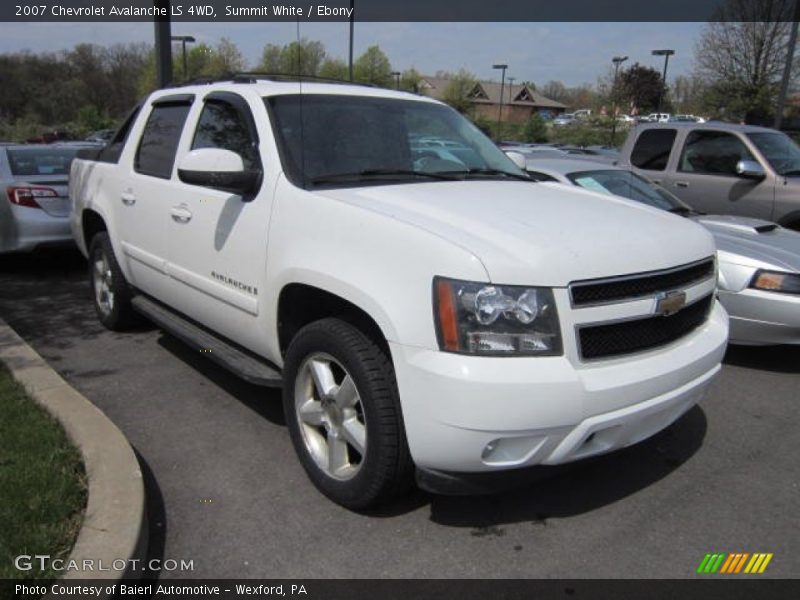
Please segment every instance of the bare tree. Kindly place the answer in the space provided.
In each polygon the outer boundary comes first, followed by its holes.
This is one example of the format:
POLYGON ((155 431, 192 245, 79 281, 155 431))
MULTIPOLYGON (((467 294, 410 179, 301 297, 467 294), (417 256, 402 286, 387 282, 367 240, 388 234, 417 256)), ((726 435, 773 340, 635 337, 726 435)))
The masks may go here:
POLYGON ((708 81, 710 86, 707 102, 711 110, 729 118, 752 120, 764 119, 771 111, 781 78, 791 27, 790 18, 794 2, 790 0, 726 0, 717 10, 703 32, 695 48, 696 74, 708 81))

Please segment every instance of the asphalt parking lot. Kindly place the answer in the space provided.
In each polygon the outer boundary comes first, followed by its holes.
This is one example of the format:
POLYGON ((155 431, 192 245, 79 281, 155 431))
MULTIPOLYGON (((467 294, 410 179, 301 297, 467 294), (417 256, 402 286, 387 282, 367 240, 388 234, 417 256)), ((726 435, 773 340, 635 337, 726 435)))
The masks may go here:
POLYGON ((151 525, 150 557, 194 560, 194 572, 162 573, 162 577, 347 578, 691 578, 706 552, 771 552, 775 555, 763 577, 793 577, 800 573, 800 527, 797 516, 800 481, 798 405, 800 398, 800 348, 734 348, 728 352, 723 370, 706 401, 656 437, 619 453, 567 467, 529 474, 524 485, 501 494, 481 497, 445 497, 416 492, 394 504, 367 514, 351 513, 333 504, 313 489, 295 458, 284 423, 279 393, 243 383, 169 336, 147 326, 124 335, 105 331, 94 317, 82 257, 73 252, 53 252, 28 256, 0 257, 0 315, 60 373, 120 426, 137 452, 145 472, 151 525))

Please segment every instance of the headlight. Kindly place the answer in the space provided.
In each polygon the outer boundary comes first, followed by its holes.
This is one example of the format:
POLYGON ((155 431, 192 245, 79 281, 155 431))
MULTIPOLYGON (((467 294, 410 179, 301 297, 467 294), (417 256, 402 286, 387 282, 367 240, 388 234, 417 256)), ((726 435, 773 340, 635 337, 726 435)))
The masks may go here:
POLYGON ((443 351, 472 354, 512 356, 532 355, 547 356, 562 354, 562 346, 557 313, 552 290, 545 288, 494 285, 453 280, 437 277, 434 281, 434 305, 438 342, 443 351))
POLYGON ((750 283, 750 287, 755 289, 782 293, 795 294, 800 294, 800 275, 791 273, 760 270, 755 273, 750 283))

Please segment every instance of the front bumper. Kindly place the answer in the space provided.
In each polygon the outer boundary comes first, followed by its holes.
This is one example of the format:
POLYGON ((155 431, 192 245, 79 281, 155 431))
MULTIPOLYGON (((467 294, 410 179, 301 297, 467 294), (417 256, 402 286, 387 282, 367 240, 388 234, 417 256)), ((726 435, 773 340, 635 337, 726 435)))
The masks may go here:
POLYGON ((561 464, 631 445, 656 433, 673 422, 703 397, 709 384, 719 370, 727 341, 728 329, 726 312, 717 302, 707 322, 691 334, 667 346, 655 350, 612 360, 573 364, 567 357, 497 358, 458 355, 391 343, 409 447, 416 466, 422 469, 452 472, 485 472, 544 464, 561 464))
POLYGON ((757 290, 748 288, 736 293, 719 290, 719 298, 730 315, 730 341, 734 344, 753 345, 800 344, 800 296, 757 290))

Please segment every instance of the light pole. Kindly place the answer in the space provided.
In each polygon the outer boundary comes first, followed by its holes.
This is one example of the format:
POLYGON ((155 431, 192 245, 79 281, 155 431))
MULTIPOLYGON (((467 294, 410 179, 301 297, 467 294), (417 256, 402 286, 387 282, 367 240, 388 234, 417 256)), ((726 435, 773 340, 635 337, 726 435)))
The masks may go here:
POLYGON ((390 74, 395 77, 396 89, 397 90, 401 89, 400 88, 400 81, 401 73, 397 71, 395 71, 390 74))
POLYGON ((662 49, 658 50, 652 50, 652 56, 665 56, 663 75, 662 76, 662 86, 659 90, 658 98, 657 102, 656 113, 660 113, 661 109, 662 95, 666 88, 666 77, 669 58, 670 56, 675 54, 675 51, 671 49, 662 49))
POLYGON ((184 81, 188 81, 188 71, 187 62, 186 43, 195 43, 196 39, 192 36, 188 35, 176 35, 171 37, 171 41, 176 42, 181 42, 182 48, 183 74, 184 81))
POLYGON ((492 68, 495 69, 500 69, 502 73, 501 78, 500 101, 498 113, 498 117, 497 136, 499 141, 501 123, 502 115, 503 101, 504 97, 503 95, 505 79, 505 73, 508 66, 507 64, 494 64, 492 68))
POLYGON ((616 127, 617 119, 617 107, 618 73, 620 65, 628 59, 628 56, 616 56, 611 59, 615 69, 612 90, 612 123, 611 144, 613 147, 615 140, 616 127))
POLYGON ((349 31, 349 59, 348 63, 349 79, 350 83, 354 80, 353 61, 353 53, 354 31, 354 4, 355 0, 350 0, 350 8, 349 31))

